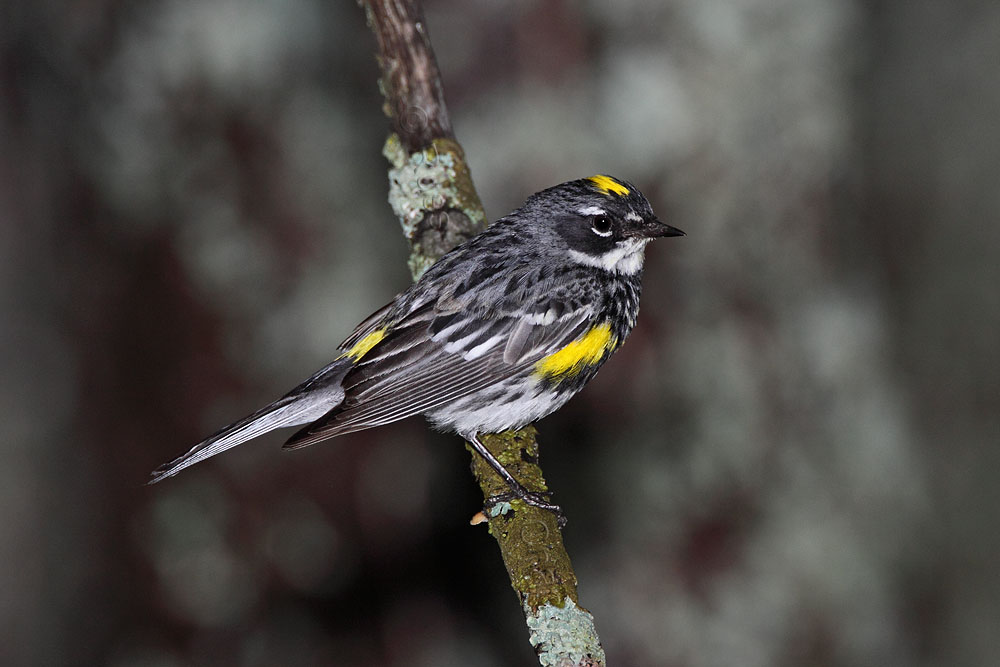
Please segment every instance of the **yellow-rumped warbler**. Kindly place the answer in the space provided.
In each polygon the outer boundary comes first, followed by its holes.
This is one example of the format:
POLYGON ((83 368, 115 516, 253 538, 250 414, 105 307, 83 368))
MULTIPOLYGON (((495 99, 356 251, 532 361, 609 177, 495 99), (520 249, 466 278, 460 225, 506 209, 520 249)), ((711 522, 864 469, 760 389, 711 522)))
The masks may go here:
POLYGON ((362 322, 341 345, 339 357, 281 398, 212 435, 175 460, 154 471, 151 483, 174 475, 186 467, 277 428, 306 424, 283 445, 292 449, 423 413, 437 428, 456 432, 470 443, 506 481, 514 494, 537 506, 559 510, 524 489, 480 442, 477 435, 518 428, 552 413, 583 387, 631 332, 638 312, 645 245, 653 238, 684 235, 656 218, 647 200, 631 183, 603 175, 563 183, 530 196, 523 206, 442 257, 414 285, 362 322))

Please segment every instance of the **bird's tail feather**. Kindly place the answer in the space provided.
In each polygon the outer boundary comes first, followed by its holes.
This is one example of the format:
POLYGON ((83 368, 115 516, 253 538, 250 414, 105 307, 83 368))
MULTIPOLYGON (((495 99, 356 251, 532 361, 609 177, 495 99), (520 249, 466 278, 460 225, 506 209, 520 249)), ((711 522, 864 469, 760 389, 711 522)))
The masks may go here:
POLYGON ((315 421, 344 402, 344 391, 339 384, 348 365, 335 362, 285 396, 242 419, 229 425, 200 442, 184 454, 154 470, 149 484, 153 484, 172 476, 192 465, 278 428, 300 425, 315 421))

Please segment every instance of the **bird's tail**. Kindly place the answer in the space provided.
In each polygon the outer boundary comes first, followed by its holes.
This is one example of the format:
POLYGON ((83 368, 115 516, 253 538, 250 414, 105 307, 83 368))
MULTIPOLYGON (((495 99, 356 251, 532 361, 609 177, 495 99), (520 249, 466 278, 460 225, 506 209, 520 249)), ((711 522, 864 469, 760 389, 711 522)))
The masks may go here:
POLYGON ((153 484, 172 476, 192 465, 278 428, 300 425, 312 422, 338 407, 344 400, 344 392, 340 384, 351 364, 348 359, 333 362, 283 397, 248 416, 227 426, 194 446, 186 453, 154 470, 149 484, 153 484))

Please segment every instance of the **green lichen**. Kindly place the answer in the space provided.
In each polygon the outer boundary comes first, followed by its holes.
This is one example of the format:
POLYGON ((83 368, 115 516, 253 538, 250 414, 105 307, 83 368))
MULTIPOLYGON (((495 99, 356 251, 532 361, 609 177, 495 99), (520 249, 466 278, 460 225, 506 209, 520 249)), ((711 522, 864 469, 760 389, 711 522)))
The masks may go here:
POLYGON ((402 145, 398 135, 392 132, 387 138, 383 146, 382 154, 392 164, 394 168, 400 168, 407 161, 408 154, 402 145))
POLYGON ((542 667, 585 666, 606 665, 606 657, 597 635, 592 614, 580 607, 572 600, 568 600, 561 606, 546 604, 534 610, 526 605, 524 610, 530 635, 529 640, 536 652, 542 667))
POLYGON ((409 264, 415 280, 443 254, 459 243, 473 236, 485 227, 485 214, 474 188, 461 148, 454 140, 444 138, 434 139, 431 146, 412 153, 406 151, 397 135, 391 134, 383 146, 383 154, 392 164, 389 174, 390 187, 388 200, 413 250, 409 264))
POLYGON ((487 513, 488 518, 494 518, 498 516, 506 515, 510 512, 515 511, 515 507, 511 502, 505 501, 495 502, 488 510, 487 513))

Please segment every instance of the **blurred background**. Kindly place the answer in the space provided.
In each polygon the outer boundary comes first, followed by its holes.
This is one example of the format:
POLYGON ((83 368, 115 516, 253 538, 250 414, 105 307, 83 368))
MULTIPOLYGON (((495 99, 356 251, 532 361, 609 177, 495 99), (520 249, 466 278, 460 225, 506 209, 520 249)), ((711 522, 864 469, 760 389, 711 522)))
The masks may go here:
MULTIPOLYGON (((628 344, 579 398, 540 424, 544 469, 571 521, 564 535, 611 664, 645 666, 1000 665, 1000 514, 996 481, 1000 465, 1000 4, 987 0, 933 3, 899 0, 433 1, 425 6, 455 128, 491 220, 554 183, 606 171, 639 184, 663 219, 689 233, 649 248, 641 318, 628 344)), ((328 361, 354 324, 408 285, 407 249, 389 207, 374 42, 356 3, 313 0, 6 2, 0 12, 0 351, 0 663, 7 665, 193 665, 496 666, 537 664, 495 544, 484 528, 466 525, 481 502, 459 439, 432 433, 419 418, 285 454, 280 433, 234 450, 154 487, 143 486, 149 472, 213 431, 278 396, 328 361)))

